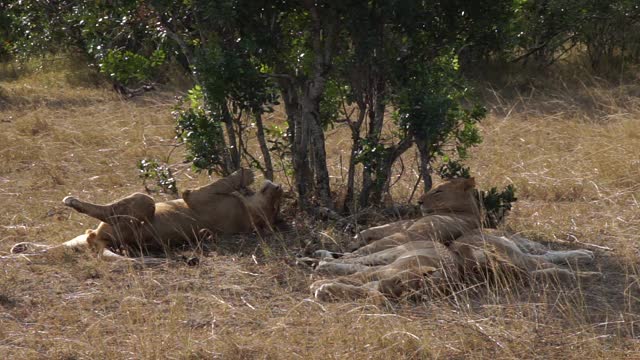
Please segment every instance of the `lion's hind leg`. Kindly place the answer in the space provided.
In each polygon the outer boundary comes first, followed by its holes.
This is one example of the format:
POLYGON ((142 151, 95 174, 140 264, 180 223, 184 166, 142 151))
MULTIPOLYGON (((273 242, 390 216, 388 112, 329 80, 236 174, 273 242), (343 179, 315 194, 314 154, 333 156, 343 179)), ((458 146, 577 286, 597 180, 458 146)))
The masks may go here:
POLYGON ((249 169, 241 168, 230 175, 215 182, 211 184, 204 186, 202 189, 207 191, 207 193, 214 194, 231 194, 232 192, 242 190, 250 185, 254 182, 254 173, 249 169))
POLYGON ((60 245, 61 247, 72 248, 76 248, 89 247, 100 259, 111 262, 120 261, 130 262, 139 265, 153 266, 167 263, 169 259, 145 256, 139 257, 130 257, 121 255, 109 249, 108 246, 109 242, 103 238, 98 230, 87 230, 86 233, 68 241, 60 245))
POLYGON ((10 250, 10 254, 22 254, 31 253, 44 252, 54 247, 54 246, 29 242, 21 242, 12 246, 10 250))
POLYGON ((438 286, 430 281, 433 276, 439 277, 440 270, 430 266, 422 266, 418 265, 404 270, 388 267, 372 268, 347 276, 340 277, 335 279, 320 280, 311 285, 311 290, 315 298, 322 301, 351 300, 366 298, 377 304, 386 304, 392 299, 398 299, 419 292, 426 287, 438 286))
POLYGON ((151 220, 155 213, 155 201, 150 196, 140 193, 135 193, 124 198, 107 205, 100 205, 82 201, 69 195, 62 200, 65 205, 108 224, 115 226, 123 222, 130 222, 133 220, 137 222, 142 222, 151 220))
POLYGON ((48 245, 29 242, 23 242, 15 244, 10 250, 11 258, 13 256, 26 258, 44 256, 58 256, 68 249, 81 249, 87 247, 92 248, 99 258, 106 261, 123 261, 130 262, 137 265, 153 266, 161 264, 166 264, 169 260, 165 258, 159 258, 144 256, 145 257, 134 258, 121 255, 114 252, 105 247, 96 248, 91 245, 91 237, 96 234, 92 230, 88 230, 87 233, 78 236, 61 244, 55 245, 48 245))
POLYGON ((12 254, 22 254, 26 255, 41 254, 48 252, 54 249, 65 248, 78 249, 84 247, 88 245, 87 240, 89 229, 86 233, 78 236, 61 244, 55 245, 50 245, 42 244, 31 242, 24 242, 18 243, 12 246, 9 252, 12 254))

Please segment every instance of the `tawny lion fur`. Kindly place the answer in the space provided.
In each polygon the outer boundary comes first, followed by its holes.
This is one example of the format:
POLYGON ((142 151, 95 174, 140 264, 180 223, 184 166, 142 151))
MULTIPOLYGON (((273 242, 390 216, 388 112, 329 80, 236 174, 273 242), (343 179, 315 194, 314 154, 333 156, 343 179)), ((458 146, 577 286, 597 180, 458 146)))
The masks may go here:
POLYGON ((352 245, 357 250, 338 259, 327 258, 320 261, 315 269, 318 274, 339 276, 314 282, 310 288, 315 297, 323 301, 369 297, 376 301, 384 301, 420 291, 442 291, 453 283, 492 273, 514 273, 527 278, 553 279, 561 282, 572 281, 578 276, 585 277, 596 276, 600 273, 576 273, 557 266, 572 261, 593 260, 593 253, 587 250, 549 251, 541 245, 518 236, 504 237, 494 231, 481 230, 481 211, 474 193, 475 183, 473 179, 455 179, 440 185, 421 197, 420 202, 423 217, 417 220, 401 221, 365 230, 356 236, 352 245))
MULTIPOLYGON (((193 190, 184 190, 182 199, 156 203, 150 196, 139 192, 107 205, 98 205, 82 201, 72 197, 66 197, 63 201, 65 205, 101 221, 98 227, 62 244, 58 247, 77 247, 88 246, 100 256, 115 258, 121 258, 112 251, 122 249, 131 254, 158 253, 170 248, 198 242, 204 234, 226 234, 247 233, 271 228, 279 210, 280 203, 283 192, 281 186, 267 180, 258 192, 247 195, 240 194, 255 180, 251 170, 241 169, 229 176, 213 183, 193 190)), ((11 252, 21 252, 30 247, 43 247, 36 244, 23 243, 15 245, 11 252)))

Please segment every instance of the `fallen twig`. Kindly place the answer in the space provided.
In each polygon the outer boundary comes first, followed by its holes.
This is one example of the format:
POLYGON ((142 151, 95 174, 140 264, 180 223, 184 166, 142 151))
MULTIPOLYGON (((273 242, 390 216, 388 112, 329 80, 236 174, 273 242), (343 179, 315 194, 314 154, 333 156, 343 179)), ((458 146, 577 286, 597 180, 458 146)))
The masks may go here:
POLYGON ((576 243, 586 247, 588 247, 605 251, 614 251, 614 249, 609 247, 580 241, 577 237, 571 234, 567 234, 567 240, 562 240, 555 237, 555 241, 556 240, 561 243, 576 243))

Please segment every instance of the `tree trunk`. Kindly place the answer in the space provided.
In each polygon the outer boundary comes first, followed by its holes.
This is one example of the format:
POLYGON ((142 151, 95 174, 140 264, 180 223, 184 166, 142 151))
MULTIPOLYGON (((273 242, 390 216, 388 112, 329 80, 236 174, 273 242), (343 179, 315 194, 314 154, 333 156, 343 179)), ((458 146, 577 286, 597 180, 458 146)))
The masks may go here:
MULTIPOLYGON (((336 38, 339 27, 338 18, 333 7, 321 7, 316 1, 306 0, 302 2, 308 11, 311 19, 311 38, 314 56, 311 74, 304 75, 292 74, 278 76, 288 115, 290 130, 292 125, 292 152, 296 185, 299 197, 299 204, 303 209, 308 209, 309 184, 315 184, 315 194, 323 206, 333 208, 331 200, 329 177, 326 160, 325 140, 319 110, 327 79, 332 62, 333 52, 336 45, 336 38), (315 180, 309 164, 310 154, 313 159, 313 169, 315 173, 315 180)), ((288 65, 283 65, 282 70, 288 70, 288 65)))
POLYGON ((226 105, 222 106, 223 116, 223 120, 225 124, 228 141, 228 145, 230 157, 230 168, 227 170, 230 174, 240 168, 240 152, 237 143, 234 130, 233 119, 226 105))
POLYGON ((321 124, 316 123, 311 132, 313 135, 311 141, 312 150, 314 155, 315 174, 316 184, 315 191, 316 189, 316 195, 322 206, 331 209, 334 207, 331 198, 330 185, 330 181, 326 158, 325 139, 323 129, 321 124))
POLYGON ((337 209, 341 211, 347 212, 354 198, 355 177, 356 163, 356 157, 360 147, 361 139, 360 134, 362 124, 366 116, 366 105, 359 101, 358 108, 358 118, 354 123, 350 122, 349 125, 351 131, 352 145, 348 169, 347 182, 347 190, 345 195, 343 209, 337 209))
POLYGON ((263 123, 261 114, 257 113, 255 115, 255 119, 257 131, 257 136, 260 148, 263 156, 264 162, 264 174, 267 179, 273 181, 274 179, 274 172, 271 158, 265 137, 263 123))
POLYGON ((420 156, 420 173, 422 174, 423 180, 424 189, 425 193, 431 189, 433 184, 432 179, 432 171, 431 164, 432 156, 431 152, 430 147, 426 140, 416 137, 415 142, 419 152, 420 156))
MULTIPOLYGON (((379 79, 376 84, 374 94, 372 97, 373 103, 370 107, 369 116, 369 127, 367 137, 367 141, 371 144, 379 144, 384 120, 384 114, 386 106, 384 97, 385 85, 383 81, 379 79)), ((364 208, 369 205, 372 196, 371 192, 374 188, 373 169, 369 166, 365 166, 363 170, 363 177, 362 190, 360 196, 360 206, 364 208)))
POLYGON ((348 167, 347 184, 346 195, 345 193, 343 208, 338 210, 344 212, 349 212, 349 209, 354 210, 351 205, 354 198, 355 177, 356 163, 356 157, 360 141, 359 133, 356 135, 355 131, 351 130, 353 131, 352 138, 352 148, 350 154, 350 158, 348 167))
POLYGON ((319 116, 320 96, 321 92, 320 88, 324 89, 325 78, 316 78, 315 83, 308 86, 309 91, 305 93, 302 102, 302 120, 307 129, 310 136, 308 143, 309 146, 308 151, 312 154, 315 177, 315 194, 322 206, 329 208, 333 208, 331 200, 329 177, 326 160, 325 141, 321 120, 319 116))
POLYGON ((291 80, 280 80, 280 85, 282 96, 285 106, 285 110, 287 114, 287 119, 289 136, 289 140, 291 144, 292 157, 294 172, 294 179, 298 196, 298 204, 301 209, 308 209, 309 183, 311 185, 312 175, 308 160, 309 136, 309 131, 303 119, 302 113, 297 91, 291 80))
POLYGON ((410 136, 405 136, 397 145, 393 146, 387 154, 381 161, 378 169, 376 173, 376 177, 372 187, 371 198, 371 204, 377 206, 381 204, 384 192, 388 191, 391 174, 393 165, 399 157, 403 154, 412 146, 413 142, 410 136))

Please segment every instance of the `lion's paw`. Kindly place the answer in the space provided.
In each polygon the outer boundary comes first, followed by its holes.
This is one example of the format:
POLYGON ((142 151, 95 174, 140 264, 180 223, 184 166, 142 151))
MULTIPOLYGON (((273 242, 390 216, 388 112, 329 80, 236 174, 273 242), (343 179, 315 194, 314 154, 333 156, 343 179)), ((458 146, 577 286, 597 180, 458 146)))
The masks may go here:
POLYGON ((383 294, 375 289, 364 286, 357 286, 333 282, 330 280, 320 280, 311 285, 311 290, 315 299, 324 302, 328 302, 344 300, 366 299, 371 302, 377 305, 388 304, 388 299, 383 294))
POLYGON ((326 279, 324 280, 320 280, 316 281, 310 285, 310 290, 314 297, 319 300, 326 298, 326 289, 323 288, 324 286, 332 283, 332 280, 326 279))
POLYGON ((333 252, 326 250, 316 250, 313 254, 314 259, 315 258, 322 259, 335 259, 343 257, 346 254, 333 252))
POLYGON ((241 168, 226 178, 229 179, 233 182, 235 190, 247 187, 253 183, 255 178, 253 171, 249 169, 241 168))
POLYGON ((339 299, 339 296, 336 296, 340 293, 339 289, 341 286, 341 284, 333 283, 329 282, 325 282, 314 289, 312 287, 312 291, 315 298, 320 301, 325 302, 335 301, 339 299))
POLYGON ((594 260, 595 256, 593 252, 589 250, 586 250, 583 249, 579 250, 575 250, 571 252, 571 254, 570 259, 575 261, 590 262, 594 260))
POLYGON ((587 250, 578 250, 578 252, 582 253, 584 258, 586 258, 590 260, 594 260, 595 258, 595 253, 594 255, 593 251, 587 250))
POLYGON ((30 249, 30 243, 28 243, 22 242, 24 243, 19 243, 14 245, 10 250, 10 253, 13 254, 18 254, 26 252, 30 249))
POLYGON ((74 208, 74 209, 78 207, 79 205, 79 200, 76 198, 72 196, 68 196, 63 199, 63 201, 64 205, 74 208))
POLYGON ((46 250, 50 248, 50 246, 28 242, 20 242, 22 243, 18 243, 11 247, 10 252, 12 254, 22 254, 27 252, 31 252, 39 250, 46 250))
POLYGON ((596 258, 593 252, 588 250, 581 249, 579 250, 557 251, 550 251, 543 255, 546 260, 553 263, 558 264, 562 264, 568 262, 582 262, 587 263, 592 261, 596 258))
POLYGON ((302 266, 308 268, 315 269, 317 266, 320 260, 316 258, 306 257, 297 257, 295 261, 295 265, 302 266))

